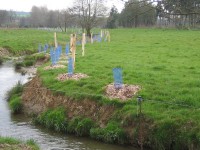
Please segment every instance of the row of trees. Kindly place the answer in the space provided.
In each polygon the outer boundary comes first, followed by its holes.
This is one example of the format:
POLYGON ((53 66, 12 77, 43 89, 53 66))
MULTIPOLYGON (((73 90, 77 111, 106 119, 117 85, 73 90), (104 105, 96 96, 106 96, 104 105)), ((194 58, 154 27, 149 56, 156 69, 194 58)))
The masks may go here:
MULTIPOLYGON (((19 27, 35 27, 33 28, 40 27, 59 28, 63 31, 66 31, 67 26, 68 27, 80 27, 87 32, 87 35, 90 35, 90 32, 92 28, 97 26, 101 27, 105 26, 106 22, 107 9, 104 4, 105 0, 76 0, 73 6, 73 7, 63 10, 48 10, 47 7, 39 7, 33 6, 30 13, 30 16, 22 17, 16 17, 15 19, 15 23, 19 25, 19 27)), ((8 23, 8 20, 4 19, 5 21, 0 20, 2 24, 2 26, 6 24, 7 27, 8 23)), ((2 16, 7 17, 4 13, 2 16)), ((0 18, 2 18, 0 13, 0 18)), ((2 12, 6 12, 8 11, 4 11, 2 12)))
POLYGON ((12 26, 14 23, 16 18, 16 14, 12 11, 0 10, 0 27, 5 26, 12 26))
POLYGON ((187 27, 196 27, 200 22, 200 0, 129 0, 124 4, 124 8, 121 13, 118 13, 115 7, 112 8, 107 23, 107 27, 113 28, 118 26, 127 27, 149 26, 155 25, 166 26, 187 27))
POLYGON ((17 17, 12 11, 8 11, 0 10, 0 26, 8 26, 14 22, 18 24, 21 27, 46 27, 55 28, 59 27, 62 31, 66 31, 66 27, 80 27, 87 32, 87 35, 90 35, 90 32, 93 27, 105 27, 105 26, 109 28, 126 27, 151 26, 158 25, 172 26, 183 27, 187 26, 190 27, 194 27, 200 23, 200 0, 127 0, 124 4, 124 9, 119 14, 117 9, 114 5, 108 15, 107 10, 105 6, 105 0, 76 0, 73 7, 63 10, 49 10, 45 7, 39 7, 33 6, 30 15, 25 17, 17 17))

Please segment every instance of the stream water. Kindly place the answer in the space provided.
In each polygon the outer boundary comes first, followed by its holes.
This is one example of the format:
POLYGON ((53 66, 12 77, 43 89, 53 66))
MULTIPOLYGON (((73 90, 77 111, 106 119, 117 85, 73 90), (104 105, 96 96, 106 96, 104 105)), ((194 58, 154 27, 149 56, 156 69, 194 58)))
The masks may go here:
POLYGON ((32 124, 30 118, 28 118, 23 115, 12 115, 7 102, 6 99, 6 93, 18 82, 25 83, 28 81, 29 75, 21 75, 21 73, 17 73, 15 70, 11 61, 7 61, 2 65, 0 67, 0 136, 7 137, 13 137, 22 140, 26 140, 33 139, 39 145, 41 149, 46 150, 126 150, 130 149, 132 150, 136 150, 135 148, 116 145, 107 144, 95 141, 91 139, 87 138, 82 138, 74 136, 63 134, 56 133, 47 129, 36 126, 32 124))

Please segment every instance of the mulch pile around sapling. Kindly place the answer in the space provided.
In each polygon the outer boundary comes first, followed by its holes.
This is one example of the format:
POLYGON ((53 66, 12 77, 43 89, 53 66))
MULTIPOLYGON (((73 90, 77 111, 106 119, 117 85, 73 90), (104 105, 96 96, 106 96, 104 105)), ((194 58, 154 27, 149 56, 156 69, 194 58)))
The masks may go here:
POLYGON ((67 73, 63 74, 59 74, 57 78, 57 80, 61 81, 70 80, 79 80, 83 78, 88 78, 89 76, 85 74, 80 73, 76 73, 72 75, 70 75, 67 73))
POLYGON ((61 68, 66 68, 66 66, 58 64, 55 65, 47 66, 43 69, 45 70, 49 70, 61 68))
POLYGON ((105 89, 106 89, 105 94, 108 98, 113 99, 120 99, 124 101, 130 99, 137 94, 137 93, 141 88, 141 87, 137 85, 133 85, 123 84, 121 88, 117 89, 115 88, 114 83, 107 85, 105 89))

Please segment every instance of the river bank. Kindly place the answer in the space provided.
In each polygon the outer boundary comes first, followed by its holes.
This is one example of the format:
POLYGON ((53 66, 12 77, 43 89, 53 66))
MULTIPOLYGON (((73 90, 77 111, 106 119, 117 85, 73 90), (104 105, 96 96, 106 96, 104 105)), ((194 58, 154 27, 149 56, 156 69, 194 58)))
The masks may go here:
POLYGON ((135 149, 132 147, 123 146, 107 144, 100 142, 95 141, 84 137, 79 137, 63 133, 59 133, 47 128, 40 125, 34 125, 31 120, 31 118, 25 115, 21 114, 17 114, 13 115, 6 100, 7 98, 7 92, 14 86, 19 82, 23 84, 29 80, 29 74, 24 75, 20 73, 15 71, 12 61, 5 61, 0 68, 0 105, 0 136, 5 137, 11 137, 19 139, 23 141, 26 141, 30 139, 34 140, 39 146, 41 150, 52 149, 77 149, 100 150, 120 150, 135 149))
POLYGON ((39 148, 35 143, 33 140, 30 140, 26 142, 23 142, 19 140, 12 138, 4 137, 0 137, 0 150, 39 150, 39 148))

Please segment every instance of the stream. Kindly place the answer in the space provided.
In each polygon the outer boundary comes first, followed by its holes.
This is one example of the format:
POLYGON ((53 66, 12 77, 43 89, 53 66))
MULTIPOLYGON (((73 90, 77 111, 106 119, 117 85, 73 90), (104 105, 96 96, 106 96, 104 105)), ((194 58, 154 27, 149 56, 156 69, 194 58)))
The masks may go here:
POLYGON ((28 82, 29 75, 23 75, 15 71, 12 61, 7 61, 0 66, 0 136, 7 137, 11 137, 19 139, 24 141, 32 139, 39 145, 42 150, 126 150, 130 149, 132 150, 136 150, 136 148, 117 145, 107 144, 93 140, 89 138, 83 138, 65 134, 57 133, 42 127, 36 126, 31 123, 31 119, 26 117, 23 115, 12 115, 6 100, 6 93, 15 85, 19 82, 24 83, 28 82))

